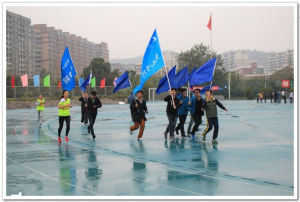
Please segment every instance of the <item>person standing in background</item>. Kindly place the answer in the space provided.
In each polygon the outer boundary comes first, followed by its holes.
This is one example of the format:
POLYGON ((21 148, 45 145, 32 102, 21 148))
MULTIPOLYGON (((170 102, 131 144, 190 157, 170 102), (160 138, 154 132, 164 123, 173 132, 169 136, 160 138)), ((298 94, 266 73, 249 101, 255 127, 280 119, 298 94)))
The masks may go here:
POLYGON ((291 103, 293 103, 294 99, 294 95, 293 91, 290 91, 290 96, 289 94, 290 102, 291 103))

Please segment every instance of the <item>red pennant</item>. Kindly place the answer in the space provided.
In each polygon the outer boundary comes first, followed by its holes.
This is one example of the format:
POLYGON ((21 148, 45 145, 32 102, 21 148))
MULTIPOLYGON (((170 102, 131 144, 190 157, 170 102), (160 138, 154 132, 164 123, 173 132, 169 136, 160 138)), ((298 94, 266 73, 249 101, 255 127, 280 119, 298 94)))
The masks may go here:
POLYGON ((11 88, 15 88, 15 76, 12 76, 11 81, 11 88))
POLYGON ((60 80, 57 87, 58 88, 62 87, 61 80, 60 80))
POLYGON ((212 20, 212 16, 210 15, 209 21, 207 25, 208 29, 211 31, 212 20))
POLYGON ((105 79, 104 77, 101 81, 100 88, 104 88, 105 86, 105 79))

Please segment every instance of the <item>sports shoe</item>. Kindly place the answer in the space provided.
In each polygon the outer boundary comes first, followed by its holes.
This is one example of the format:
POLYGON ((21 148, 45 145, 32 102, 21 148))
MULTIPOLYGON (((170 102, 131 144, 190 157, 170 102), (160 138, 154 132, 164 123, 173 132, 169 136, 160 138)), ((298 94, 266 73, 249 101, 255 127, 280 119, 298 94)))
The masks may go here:
POLYGON ((215 139, 213 139, 212 142, 212 144, 218 144, 218 141, 215 139))
POLYGON ((94 141, 96 136, 94 134, 93 133, 92 137, 94 141))
POLYGON ((195 140, 195 134, 191 134, 192 141, 193 140, 195 140))
POLYGON ((129 130, 129 134, 132 135, 133 135, 133 132, 130 128, 129 130))
POLYGON ((183 138, 184 138, 188 137, 185 135, 180 136, 183 138))
POLYGON ((178 130, 175 130, 177 136, 178 134, 179 136, 179 134, 178 130))
POLYGON ((202 134, 202 140, 205 141, 206 137, 207 136, 202 134))
POLYGON ((61 143, 61 137, 58 137, 58 142, 61 143))
POLYGON ((65 141, 68 142, 69 142, 69 140, 68 136, 65 136, 65 141))
POLYGON ((170 139, 172 142, 175 138, 175 137, 174 134, 170 135, 170 139))

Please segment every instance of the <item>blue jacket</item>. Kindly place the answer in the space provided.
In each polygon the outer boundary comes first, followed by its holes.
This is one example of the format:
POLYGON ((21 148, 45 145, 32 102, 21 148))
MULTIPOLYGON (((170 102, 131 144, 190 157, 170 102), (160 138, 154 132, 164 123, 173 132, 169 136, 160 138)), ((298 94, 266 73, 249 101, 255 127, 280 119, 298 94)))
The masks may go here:
POLYGON ((189 104, 188 106, 189 98, 187 97, 183 97, 181 94, 177 96, 177 98, 179 101, 180 102, 182 101, 183 103, 179 105, 177 112, 178 115, 187 115, 189 110, 189 104))
MULTIPOLYGON (((193 114, 195 113, 196 103, 196 96, 192 96, 194 97, 191 97, 191 104, 190 109, 190 113, 193 114)), ((203 100, 202 96, 201 99, 203 100)))

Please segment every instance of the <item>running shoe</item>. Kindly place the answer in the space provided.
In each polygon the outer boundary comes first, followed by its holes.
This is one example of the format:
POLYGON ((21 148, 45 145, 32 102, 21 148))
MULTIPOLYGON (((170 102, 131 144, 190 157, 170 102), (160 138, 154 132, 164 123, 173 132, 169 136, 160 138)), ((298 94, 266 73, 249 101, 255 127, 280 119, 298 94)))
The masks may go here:
POLYGON ((212 144, 218 144, 218 141, 215 139, 213 139, 212 142, 212 144))
POLYGON ((68 136, 65 136, 65 141, 68 142, 69 142, 69 140, 68 136))
POLYGON ((58 137, 58 142, 61 143, 61 137, 58 137))
POLYGON ((94 134, 93 133, 92 137, 94 141, 96 136, 94 134))
POLYGON ((191 134, 191 137, 194 142, 195 139, 195 134, 191 134))
POLYGON ((179 134, 178 130, 174 130, 176 131, 176 135, 180 135, 179 134))
POLYGON ((130 128, 129 130, 129 134, 132 135, 133 135, 133 132, 130 128))

